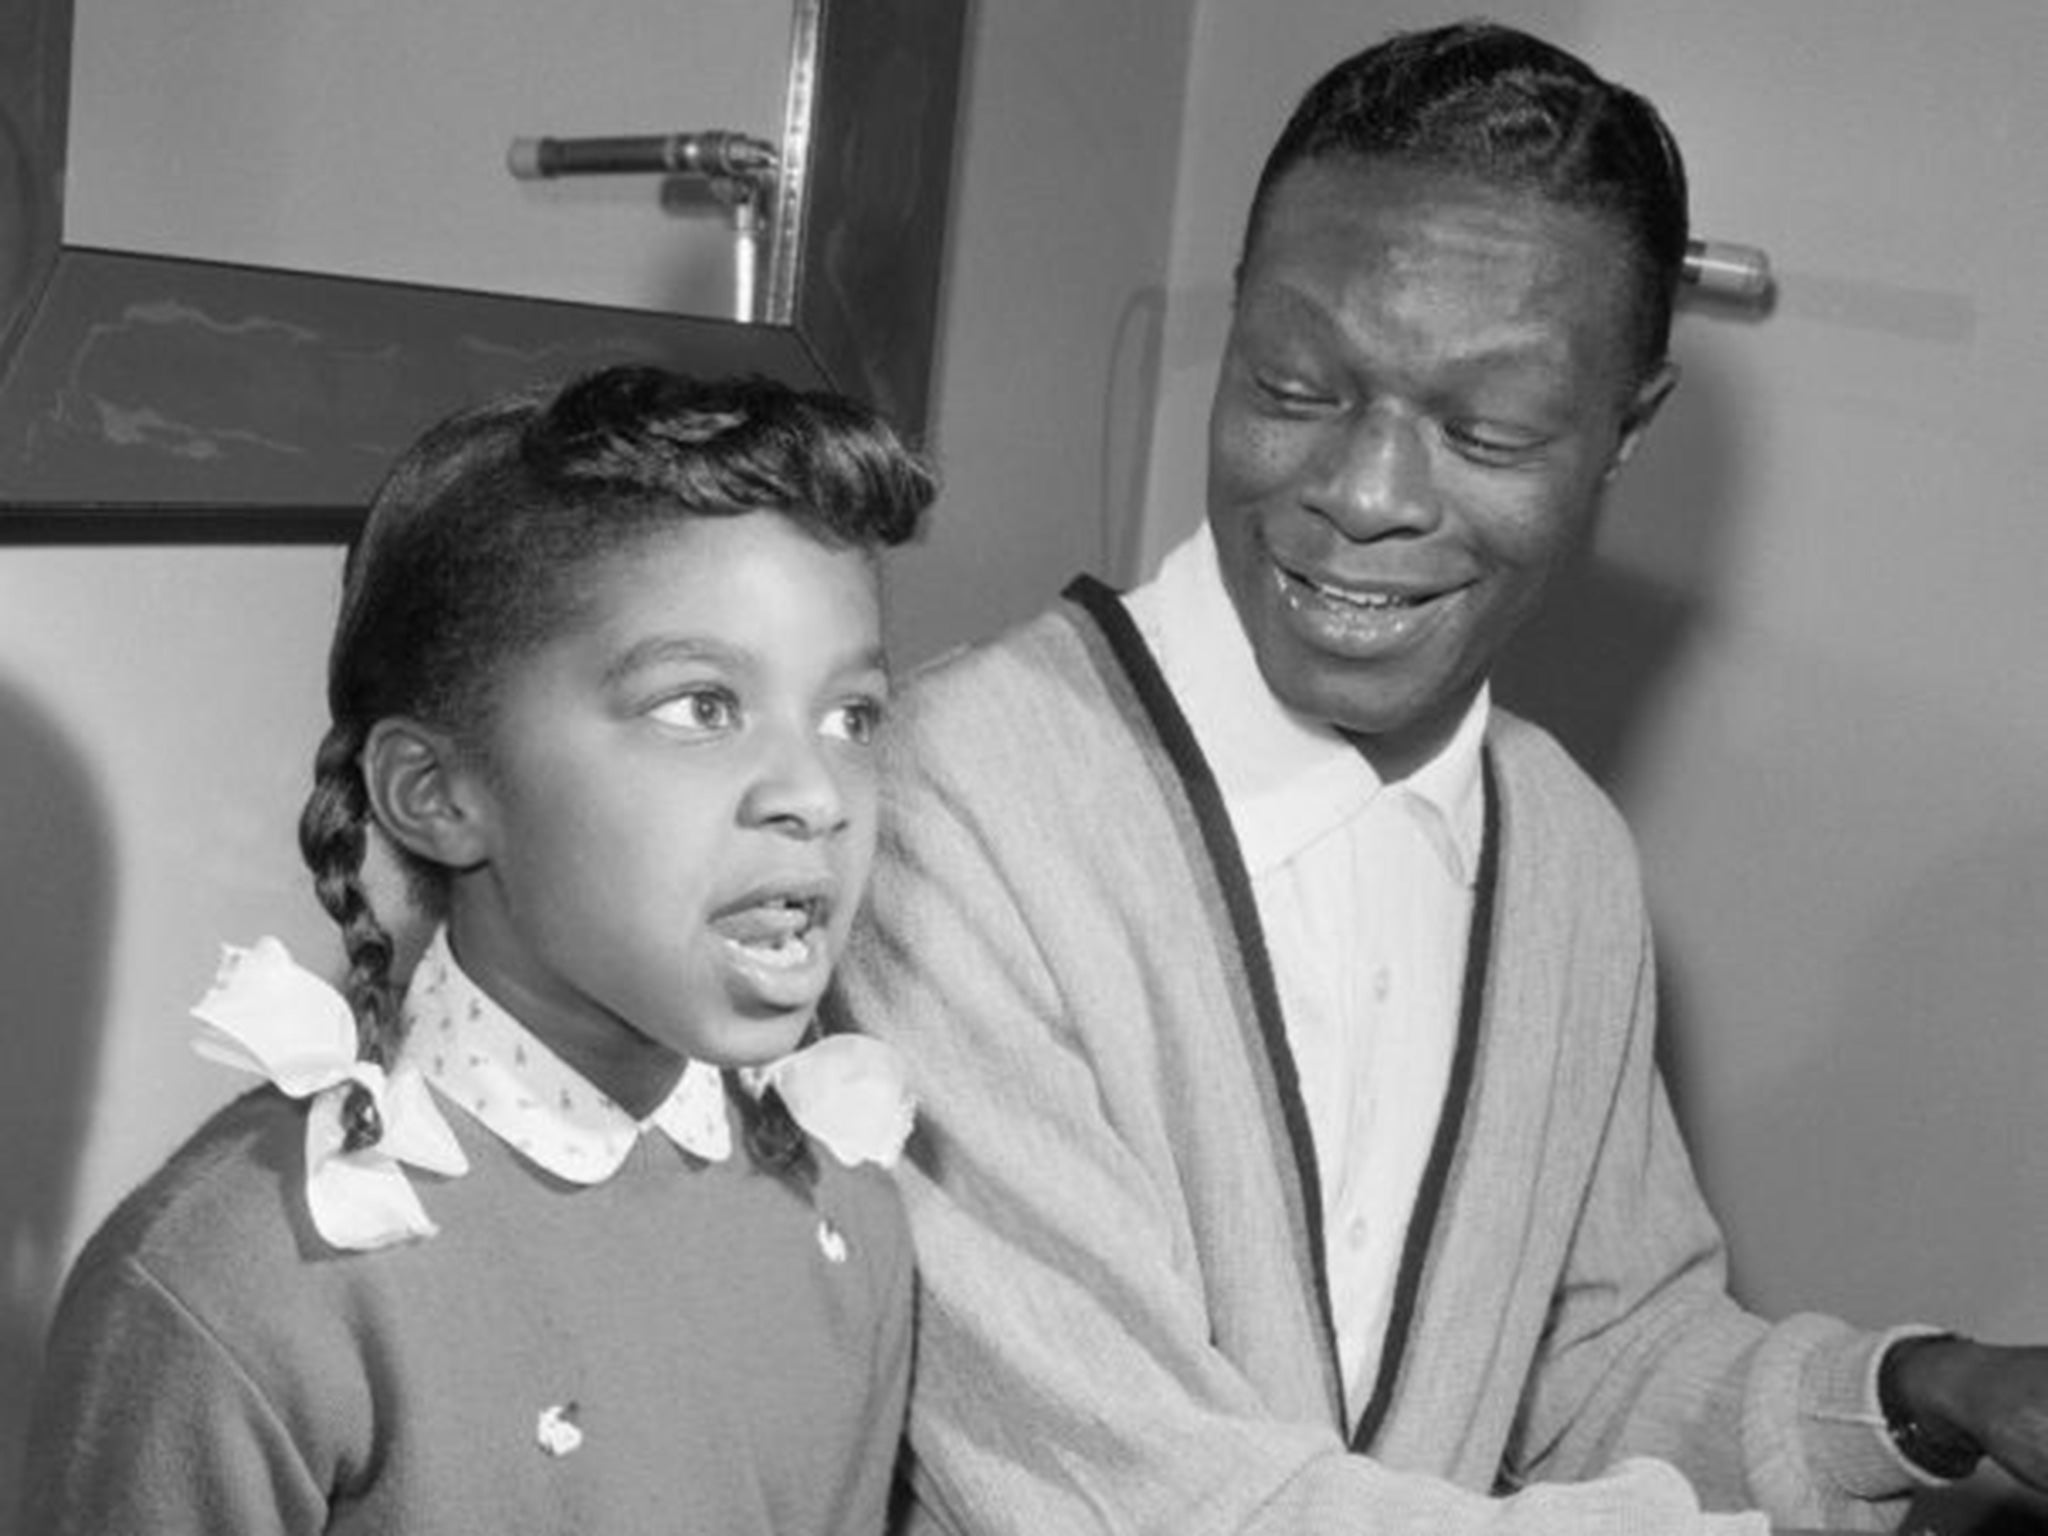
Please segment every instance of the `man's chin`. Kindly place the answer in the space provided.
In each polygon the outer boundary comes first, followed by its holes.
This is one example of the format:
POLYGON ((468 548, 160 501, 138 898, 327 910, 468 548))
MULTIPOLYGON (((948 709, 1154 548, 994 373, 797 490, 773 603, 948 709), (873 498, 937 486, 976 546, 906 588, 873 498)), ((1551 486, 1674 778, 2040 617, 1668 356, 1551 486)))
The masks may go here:
POLYGON ((1385 779, 1399 777, 1428 759, 1447 743, 1462 718, 1470 695, 1447 703, 1434 700, 1417 703, 1411 693, 1358 689, 1355 679, 1331 680, 1309 676, 1268 683, 1281 703, 1296 715, 1346 736, 1385 779))

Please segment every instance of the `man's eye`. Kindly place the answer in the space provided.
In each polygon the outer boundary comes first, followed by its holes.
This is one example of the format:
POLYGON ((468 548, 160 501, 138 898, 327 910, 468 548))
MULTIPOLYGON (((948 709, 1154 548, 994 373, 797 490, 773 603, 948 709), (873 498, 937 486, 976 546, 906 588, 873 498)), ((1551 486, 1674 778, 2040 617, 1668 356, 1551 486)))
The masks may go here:
POLYGON ((1453 422, 1445 427, 1445 434, 1455 450, 1463 456, 1478 463, 1497 465, 1511 465, 1526 462, 1539 456, 1550 440, 1538 433, 1490 422, 1453 422))
POLYGON ((732 729, 738 723, 739 707, 737 699, 724 688, 701 687, 669 697, 651 711, 653 718, 668 726, 692 732, 715 733, 732 729))
POLYGON ((1291 411, 1308 411, 1325 408, 1335 403, 1336 397, 1332 392, 1299 378, 1264 375, 1254 377, 1255 385, 1261 395, 1274 406, 1291 411))
POLYGON ((829 737, 865 745, 872 741, 882 722, 885 707, 879 699, 861 699, 839 705, 827 713, 823 725, 823 733, 829 737))

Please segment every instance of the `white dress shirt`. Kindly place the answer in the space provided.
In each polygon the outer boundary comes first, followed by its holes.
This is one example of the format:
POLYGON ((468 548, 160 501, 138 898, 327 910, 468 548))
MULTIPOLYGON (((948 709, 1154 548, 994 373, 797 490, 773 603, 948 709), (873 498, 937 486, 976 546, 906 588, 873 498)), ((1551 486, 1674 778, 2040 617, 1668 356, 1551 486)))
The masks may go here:
POLYGON ((1481 750, 1490 700, 1483 688, 1445 749, 1406 777, 1385 785, 1357 749, 1328 727, 1286 709, 1266 687, 1222 580, 1207 525, 1168 555, 1155 579, 1133 591, 1128 604, 1218 782, 1253 887, 1313 1138, 1320 1180, 1327 1270, 1349 1417, 1355 1421, 1371 1393, 1407 1227, 1440 1115, 1455 1043, 1472 895, 1483 825, 1481 750))

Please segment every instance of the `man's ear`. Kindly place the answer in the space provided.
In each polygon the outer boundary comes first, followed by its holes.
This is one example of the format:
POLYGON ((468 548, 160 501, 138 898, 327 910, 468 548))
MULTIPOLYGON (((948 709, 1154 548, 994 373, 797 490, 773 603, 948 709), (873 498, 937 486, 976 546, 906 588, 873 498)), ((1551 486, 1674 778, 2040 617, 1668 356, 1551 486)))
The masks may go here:
POLYGON ((1623 412, 1620 434, 1616 449, 1603 475, 1603 481, 1611 481, 1629 460, 1651 422, 1679 382, 1680 374, 1677 365, 1667 359, 1659 365, 1638 387, 1623 412))
POLYGON ((362 755, 363 774, 373 813, 386 834, 411 854, 454 870, 470 869, 488 858, 489 801, 451 736, 407 717, 385 717, 371 728, 362 755))

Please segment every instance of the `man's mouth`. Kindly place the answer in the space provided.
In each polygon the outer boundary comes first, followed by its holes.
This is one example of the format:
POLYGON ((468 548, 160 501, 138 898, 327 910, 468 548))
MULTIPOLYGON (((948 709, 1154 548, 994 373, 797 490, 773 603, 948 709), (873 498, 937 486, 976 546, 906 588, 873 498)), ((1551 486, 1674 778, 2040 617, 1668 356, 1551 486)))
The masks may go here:
POLYGON ((1315 648, 1364 660, 1402 650, 1426 630, 1460 591, 1459 587, 1405 590, 1381 585, 1338 583, 1309 576, 1276 565, 1274 569, 1281 603, 1299 632, 1315 648))
POLYGON ((1404 594, 1380 590, 1362 590, 1333 586, 1307 577, 1291 576, 1287 578, 1306 587, 1322 598, 1368 611, 1387 611, 1417 607, 1431 600, 1436 594, 1404 594))

